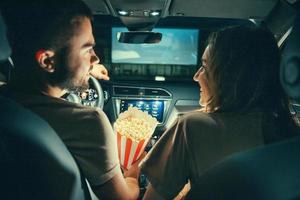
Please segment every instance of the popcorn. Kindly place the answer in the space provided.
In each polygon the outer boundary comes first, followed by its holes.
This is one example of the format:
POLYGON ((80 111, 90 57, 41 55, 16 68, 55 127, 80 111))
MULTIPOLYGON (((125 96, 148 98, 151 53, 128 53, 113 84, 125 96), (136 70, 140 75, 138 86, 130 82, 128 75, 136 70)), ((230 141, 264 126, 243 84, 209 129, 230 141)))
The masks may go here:
POLYGON ((125 169, 129 169, 132 163, 134 163, 139 158, 148 142, 155 129, 157 124, 157 120, 151 116, 146 112, 144 112, 135 107, 129 107, 128 110, 120 114, 118 119, 114 124, 114 129, 117 134, 117 140, 119 157, 121 164, 125 169))

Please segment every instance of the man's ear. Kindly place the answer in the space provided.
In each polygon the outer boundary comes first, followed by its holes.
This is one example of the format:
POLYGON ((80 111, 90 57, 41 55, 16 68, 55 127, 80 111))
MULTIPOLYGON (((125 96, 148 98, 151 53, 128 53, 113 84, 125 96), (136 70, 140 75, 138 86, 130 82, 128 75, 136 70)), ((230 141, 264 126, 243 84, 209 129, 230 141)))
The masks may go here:
POLYGON ((46 71, 50 73, 53 73, 55 71, 54 62, 54 55, 55 55, 54 51, 50 50, 40 50, 36 52, 35 57, 36 61, 41 68, 46 71))

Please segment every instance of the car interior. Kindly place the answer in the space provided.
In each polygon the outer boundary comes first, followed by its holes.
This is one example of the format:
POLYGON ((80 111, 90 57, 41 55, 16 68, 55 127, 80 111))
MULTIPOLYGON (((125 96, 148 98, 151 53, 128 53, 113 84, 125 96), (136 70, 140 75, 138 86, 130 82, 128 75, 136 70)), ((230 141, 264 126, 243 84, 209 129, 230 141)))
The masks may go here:
MULTIPOLYGON (((147 112, 158 120, 158 125, 146 148, 148 151, 178 116, 199 109, 199 86, 191 79, 201 64, 201 56, 204 50, 209 33, 224 27, 238 25, 255 25, 269 28, 276 39, 282 55, 281 68, 281 83, 290 99, 290 111, 295 121, 299 124, 300 102, 300 33, 299 0, 228 0, 224 1, 212 0, 147 0, 143 1, 129 0, 84 0, 94 13, 93 26, 96 43, 95 50, 101 62, 109 71, 110 81, 91 79, 90 86, 85 99, 76 92, 72 92, 65 97, 67 100, 87 106, 99 107, 106 113, 112 125, 121 113, 133 106, 147 112)), ((8 98, 0 96, 0 153, 2 158, 0 162, 1 186, 1 199, 88 199, 96 199, 72 156, 51 127, 41 118, 8 98)), ((290 200, 300 198, 300 162, 298 156, 300 149, 300 139, 296 138, 286 141, 253 149, 233 155, 221 161, 203 175, 201 184, 191 189, 190 194, 196 194, 201 199, 261 199, 290 200)), ((6 32, 4 19, 0 18, 0 84, 8 83, 13 72, 13 59, 9 57, 11 50, 5 36, 6 32)), ((147 178, 142 173, 139 179, 141 198, 148 184, 147 178)))

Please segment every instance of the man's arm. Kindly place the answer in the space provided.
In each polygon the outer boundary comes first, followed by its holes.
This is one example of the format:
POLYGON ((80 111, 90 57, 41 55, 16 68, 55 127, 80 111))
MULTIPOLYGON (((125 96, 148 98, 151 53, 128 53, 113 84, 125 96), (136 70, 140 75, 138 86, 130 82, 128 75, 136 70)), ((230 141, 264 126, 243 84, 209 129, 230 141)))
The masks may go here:
POLYGON ((134 200, 138 198, 139 194, 139 188, 138 179, 140 172, 140 170, 138 166, 140 162, 144 157, 147 154, 143 153, 139 160, 134 163, 129 170, 124 170, 124 177, 120 169, 114 177, 102 185, 100 186, 92 187, 94 192, 98 197, 98 198, 105 199, 111 199, 130 200, 134 200))
POLYGON ((121 171, 118 173, 111 179, 102 185, 100 186, 92 187, 93 190, 97 197, 103 199, 111 199, 130 200, 134 200, 138 198, 139 192, 139 188, 137 179, 133 178, 124 178, 121 172, 121 171))

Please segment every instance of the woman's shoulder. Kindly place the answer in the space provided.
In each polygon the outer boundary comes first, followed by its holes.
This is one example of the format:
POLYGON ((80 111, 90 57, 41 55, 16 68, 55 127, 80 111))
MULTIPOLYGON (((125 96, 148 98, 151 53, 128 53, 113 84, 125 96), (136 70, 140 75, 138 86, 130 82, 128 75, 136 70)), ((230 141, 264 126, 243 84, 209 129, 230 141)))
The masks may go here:
POLYGON ((197 124, 197 126, 206 126, 204 125, 215 126, 222 125, 233 122, 241 123, 249 121, 258 120, 262 118, 263 113, 259 112, 240 113, 234 112, 222 112, 206 113, 199 110, 197 110, 180 116, 179 121, 180 123, 184 123, 194 125, 192 124, 197 124))
MULTIPOLYGON (((195 110, 197 111, 194 111, 184 114, 180 116, 179 117, 179 121, 186 122, 192 121, 199 122, 204 122, 213 120, 213 117, 211 113, 206 113, 199 110, 195 110)), ((214 113, 213 115, 215 115, 214 113)))
POLYGON ((242 115, 249 115, 247 114, 243 114, 231 112, 221 112, 207 113, 200 110, 196 110, 191 112, 190 112, 180 116, 180 119, 184 121, 196 120, 197 121, 204 121, 209 120, 207 121, 218 119, 222 119, 239 117, 242 115))

